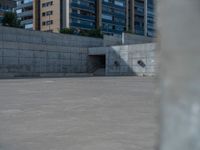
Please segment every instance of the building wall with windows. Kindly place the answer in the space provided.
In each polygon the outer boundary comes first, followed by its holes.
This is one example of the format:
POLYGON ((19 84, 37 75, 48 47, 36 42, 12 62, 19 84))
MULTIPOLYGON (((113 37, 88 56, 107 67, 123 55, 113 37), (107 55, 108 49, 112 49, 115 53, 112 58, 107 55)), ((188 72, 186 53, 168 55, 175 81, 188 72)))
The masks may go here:
POLYGON ((58 32, 60 28, 61 21, 60 16, 61 15, 60 11, 60 7, 61 5, 59 0, 50 0, 52 1, 46 0, 40 0, 40 11, 41 9, 40 16, 41 19, 40 24, 41 30, 43 31, 58 32))
POLYGON ((95 29, 96 27, 96 15, 97 11, 96 6, 96 0, 87 0, 83 1, 77 0, 71 0, 71 4, 70 5, 71 9, 70 18, 70 26, 73 28, 80 30, 88 30, 95 29))
POLYGON ((126 9, 127 5, 125 0, 102 0, 102 5, 101 11, 102 11, 101 16, 102 22, 101 20, 102 25, 101 23, 102 32, 104 33, 111 34, 120 34, 124 31, 126 30, 126 9))
POLYGON ((26 29, 28 29, 32 30, 33 28, 33 0, 17 0, 17 4, 16 11, 18 17, 21 21, 21 25, 26 29))
POLYGON ((57 32, 63 28, 70 28, 74 29, 78 32, 82 30, 90 30, 100 28, 102 33, 111 35, 116 34, 120 34, 127 31, 140 35, 147 36, 154 36, 154 5, 153 0, 34 0, 34 29, 37 30, 57 32))
POLYGON ((16 2, 12 0, 0 0, 0 25, 2 22, 2 20, 5 12, 12 12, 16 6, 16 2))
POLYGON ((129 0, 128 4, 129 4, 128 8, 127 19, 127 31, 129 31, 136 34, 145 36, 154 37, 155 35, 155 31, 154 27, 155 21, 155 6, 154 1, 156 0, 129 0))
POLYGON ((154 0, 148 0, 147 3, 147 36, 153 37, 154 35, 155 37, 156 32, 155 34, 155 12, 154 14, 155 10, 155 4, 154 0))

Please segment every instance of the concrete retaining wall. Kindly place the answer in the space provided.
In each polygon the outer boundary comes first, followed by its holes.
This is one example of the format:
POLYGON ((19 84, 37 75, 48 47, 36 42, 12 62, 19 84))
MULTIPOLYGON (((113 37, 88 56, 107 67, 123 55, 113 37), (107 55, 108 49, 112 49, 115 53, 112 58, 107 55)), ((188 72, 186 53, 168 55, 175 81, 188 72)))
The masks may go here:
POLYGON ((106 66, 106 75, 133 75, 144 76, 142 75, 151 76, 156 75, 157 69, 156 70, 158 62, 156 61, 158 60, 156 55, 155 54, 155 44, 138 44, 136 45, 120 46, 116 46, 110 47, 106 54, 107 58, 106 57, 107 62, 106 66), (140 64, 140 62, 142 62, 145 64, 140 64))
POLYGON ((104 45, 104 46, 108 46, 121 45, 122 43, 122 36, 116 36, 104 35, 103 39, 104 45))
POLYGON ((128 33, 123 33, 122 36, 118 36, 104 35, 103 42, 104 44, 102 45, 107 46, 123 45, 139 44, 147 43, 151 43, 155 40, 153 38, 142 36, 134 34, 128 33))
MULTIPOLYGON (((88 47, 89 49, 89 55, 106 55, 106 75, 155 75, 156 73, 155 68, 156 64, 155 51, 155 44, 147 44, 115 46, 107 47, 102 47, 106 42, 102 39, 86 37, 71 35, 65 35, 59 34, 25 30, 13 28, 4 27, 0 27, 0 78, 4 77, 27 76, 58 76, 65 76, 71 74, 82 73, 86 73, 91 72, 90 68, 91 64, 88 54, 88 47), (138 65, 138 61, 142 61, 145 65, 145 66, 138 65)), ((134 38, 131 38, 133 41, 128 42, 126 38, 132 36, 124 34, 127 43, 134 43, 134 38)), ((116 43, 120 41, 117 38, 112 41, 107 43, 116 43)))
POLYGON ((149 43, 154 42, 152 38, 138 35, 127 33, 123 33, 122 36, 122 44, 125 45, 134 44, 138 44, 149 43))
POLYGON ((110 76, 113 75, 135 75, 142 76, 144 75, 149 76, 153 76, 157 74, 158 57, 155 48, 156 50, 156 45, 153 43, 149 43, 147 44, 143 44, 116 46, 108 47, 94 48, 90 48, 89 51, 89 55, 97 55, 102 54, 106 55, 106 75, 110 76), (142 62, 143 64, 140 63, 142 62))
POLYGON ((64 35, 52 33, 38 32, 12 28, 0 27, 0 77, 30 76, 39 76, 51 74, 70 73, 87 73, 88 53, 88 47, 100 46, 104 45, 102 39, 83 37, 71 35, 64 35))

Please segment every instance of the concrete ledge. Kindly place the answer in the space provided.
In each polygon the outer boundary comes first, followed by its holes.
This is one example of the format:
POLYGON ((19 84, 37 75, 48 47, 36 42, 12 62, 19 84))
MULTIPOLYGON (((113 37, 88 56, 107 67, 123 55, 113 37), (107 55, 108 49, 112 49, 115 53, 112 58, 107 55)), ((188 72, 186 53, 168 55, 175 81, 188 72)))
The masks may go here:
POLYGON ((94 75, 90 73, 40 73, 34 74, 36 73, 32 74, 19 74, 15 73, 17 74, 9 73, 4 73, 2 74, 1 72, 0 77, 0 79, 5 79, 20 78, 37 78, 52 77, 90 77, 94 75))

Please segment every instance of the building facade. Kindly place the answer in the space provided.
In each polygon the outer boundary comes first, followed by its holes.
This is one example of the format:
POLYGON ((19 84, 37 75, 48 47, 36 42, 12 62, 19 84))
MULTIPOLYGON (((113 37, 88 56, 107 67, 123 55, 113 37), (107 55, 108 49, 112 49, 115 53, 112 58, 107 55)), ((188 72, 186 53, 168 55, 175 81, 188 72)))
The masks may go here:
POLYGON ((150 36, 154 36, 154 5, 153 0, 34 0, 33 7, 34 11, 33 20, 33 25, 35 30, 57 32, 61 29, 66 28, 70 28, 74 29, 78 31, 85 30, 97 29, 101 29, 102 33, 107 34, 120 34, 125 31, 131 32, 139 35, 150 36))
POLYGON ((128 5, 126 1, 127 0, 102 0, 101 3, 102 3, 100 8, 100 12, 101 16, 99 17, 101 20, 99 25, 101 28, 103 33, 112 34, 120 34, 124 31, 126 31, 126 8, 128 5))
POLYGON ((6 12, 13 12, 15 7, 16 7, 16 2, 12 0, 0 0, 0 24, 2 23, 2 19, 3 19, 5 11, 6 12))
POLYGON ((155 9, 154 11, 155 6, 154 1, 156 0, 129 0, 128 5, 127 18, 126 16, 127 23, 126 30, 136 34, 141 35, 152 37, 156 36, 155 35, 155 9))
POLYGON ((28 29, 32 30, 33 28, 33 1, 35 0, 17 0, 17 4, 16 11, 18 17, 21 21, 21 25, 26 29, 28 29))

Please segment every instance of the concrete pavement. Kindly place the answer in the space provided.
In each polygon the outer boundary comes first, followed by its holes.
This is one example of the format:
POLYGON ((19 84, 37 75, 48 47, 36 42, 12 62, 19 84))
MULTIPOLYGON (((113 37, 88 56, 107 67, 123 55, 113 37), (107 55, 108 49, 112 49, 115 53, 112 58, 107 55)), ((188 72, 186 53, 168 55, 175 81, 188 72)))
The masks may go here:
POLYGON ((156 134, 158 131, 157 119, 158 105, 158 101, 153 98, 153 94, 155 89, 154 78, 124 77, 91 77, 89 78, 60 78, 36 79, 0 80, 0 150, 151 150, 155 149, 156 143, 156 134))

